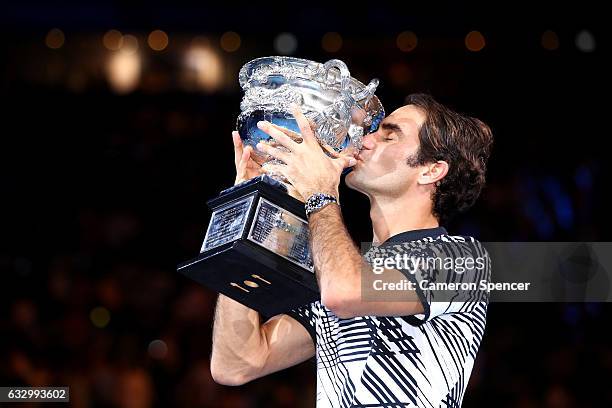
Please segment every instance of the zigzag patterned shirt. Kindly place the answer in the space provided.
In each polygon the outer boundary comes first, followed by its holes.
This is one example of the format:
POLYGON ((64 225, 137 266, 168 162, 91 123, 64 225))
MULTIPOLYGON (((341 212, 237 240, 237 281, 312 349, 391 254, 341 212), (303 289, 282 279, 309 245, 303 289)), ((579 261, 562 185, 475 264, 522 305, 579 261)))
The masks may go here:
POLYGON ((484 247, 475 238, 449 235, 443 227, 411 231, 394 236, 378 247, 372 247, 365 253, 365 259, 371 263, 378 257, 410 256, 462 259, 468 257, 485 260, 477 267, 463 268, 459 274, 456 268, 425 268, 399 269, 414 286, 424 309, 424 314, 398 317, 363 316, 346 319, 339 318, 318 301, 293 310, 288 314, 302 324, 311 335, 316 346, 317 384, 317 408, 381 407, 460 407, 485 327, 488 298, 488 292, 479 289, 471 290, 443 291, 421 286, 422 282, 473 282, 490 281, 491 267, 490 259, 484 247))

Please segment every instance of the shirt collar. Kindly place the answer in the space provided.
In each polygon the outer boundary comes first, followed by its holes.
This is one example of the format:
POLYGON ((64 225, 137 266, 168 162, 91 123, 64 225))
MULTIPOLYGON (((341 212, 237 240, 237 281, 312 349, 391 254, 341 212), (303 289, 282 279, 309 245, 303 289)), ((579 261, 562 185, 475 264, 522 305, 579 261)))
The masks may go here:
POLYGON ((432 238, 439 237, 437 236, 448 234, 447 230, 444 227, 440 226, 438 227, 406 231, 395 235, 389 238, 384 242, 385 244, 395 242, 407 242, 431 237, 432 238))

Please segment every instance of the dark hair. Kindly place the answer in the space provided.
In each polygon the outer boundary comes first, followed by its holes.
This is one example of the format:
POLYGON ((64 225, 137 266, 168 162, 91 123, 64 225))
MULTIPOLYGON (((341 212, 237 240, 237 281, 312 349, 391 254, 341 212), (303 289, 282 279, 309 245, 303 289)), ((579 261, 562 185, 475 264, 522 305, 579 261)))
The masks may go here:
POLYGON ((425 94, 411 94, 406 99, 406 103, 420 108, 426 114, 426 119, 419 131, 420 148, 416 156, 408 160, 408 165, 421 165, 442 160, 449 164, 448 174, 436 184, 436 188, 433 194, 433 214, 442 222, 446 222, 455 215, 471 207, 478 197, 485 183, 486 167, 490 152, 493 139, 490 128, 484 123, 476 118, 465 116, 455 112, 434 100, 432 96, 425 94))

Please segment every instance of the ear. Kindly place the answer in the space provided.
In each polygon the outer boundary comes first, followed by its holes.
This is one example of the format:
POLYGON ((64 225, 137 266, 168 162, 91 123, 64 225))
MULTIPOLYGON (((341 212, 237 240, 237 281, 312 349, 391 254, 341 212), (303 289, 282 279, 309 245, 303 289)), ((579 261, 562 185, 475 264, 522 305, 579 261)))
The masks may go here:
POLYGON ((418 178, 417 183, 421 185, 434 184, 438 184, 436 183, 445 177, 448 172, 449 166, 447 162, 443 161, 438 161, 434 163, 427 163, 426 165, 422 166, 422 170, 418 178))

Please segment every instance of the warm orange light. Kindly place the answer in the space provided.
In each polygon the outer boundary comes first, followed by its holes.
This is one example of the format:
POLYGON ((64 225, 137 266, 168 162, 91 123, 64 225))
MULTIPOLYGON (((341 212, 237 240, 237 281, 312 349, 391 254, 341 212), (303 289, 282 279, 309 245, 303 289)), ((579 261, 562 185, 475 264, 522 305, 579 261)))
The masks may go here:
POLYGON ((466 35, 465 40, 465 45, 468 50, 473 52, 477 52, 482 50, 485 46, 485 39, 483 35, 478 31, 472 31, 466 35))
POLYGON ((195 75, 195 82, 197 86, 207 91, 213 91, 219 88, 222 84, 223 75, 222 62, 218 55, 210 48, 206 46, 195 45, 186 53, 186 65, 195 75))
POLYGON ((117 51, 122 47, 123 43, 123 37, 122 33, 117 30, 112 29, 107 31, 103 37, 103 44, 105 48, 111 51, 117 51))
POLYGON ((154 30, 149 34, 148 39, 148 43, 149 47, 155 51, 161 51, 165 49, 168 45, 169 41, 168 35, 164 31, 160 30, 154 30))
POLYGON ((135 52, 131 53, 127 52, 119 52, 112 55, 107 67, 108 80, 113 90, 118 93, 127 93, 135 89, 138 85, 141 73, 141 61, 139 55, 135 52))
POLYGON ((220 40, 220 45, 223 50, 227 52, 233 52, 239 49, 241 44, 241 38, 236 32, 230 31, 223 34, 220 40))
POLYGON ((406 63, 400 62, 401 63, 396 63, 392 65, 389 69, 389 76, 392 83, 396 86, 405 86, 409 84, 412 78, 412 73, 409 67, 406 63))
POLYGON ((557 35, 554 31, 550 30, 546 30, 542 35, 541 40, 541 44, 543 48, 550 51, 559 49, 559 39, 557 35))
POLYGON ((139 47, 138 40, 135 36, 131 35, 127 35, 123 36, 122 47, 121 45, 120 51, 127 54, 135 54, 139 47))
POLYGON ((397 36, 396 42, 397 46, 400 50, 404 52, 408 52, 412 51, 416 48, 418 41, 417 37, 415 33, 410 31, 404 31, 397 36))
POLYGON ((46 36, 45 41, 46 46, 52 49, 58 49, 62 47, 65 41, 65 37, 63 32, 57 28, 53 28, 48 32, 46 36))
POLYGON ((338 51, 342 48, 343 42, 342 38, 340 34, 336 32, 328 32, 323 36, 322 41, 322 48, 327 52, 333 53, 338 51))

